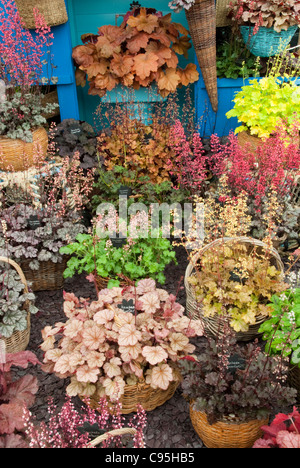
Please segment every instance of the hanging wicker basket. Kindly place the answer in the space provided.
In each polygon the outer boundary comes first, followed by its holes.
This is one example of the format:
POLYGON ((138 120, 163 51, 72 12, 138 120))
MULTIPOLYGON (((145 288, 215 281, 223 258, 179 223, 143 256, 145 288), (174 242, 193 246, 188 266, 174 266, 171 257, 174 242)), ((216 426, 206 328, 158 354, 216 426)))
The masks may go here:
POLYGON ((29 266, 31 260, 26 260, 22 261, 21 266, 28 281, 32 284, 31 289, 35 292, 40 291, 44 291, 57 290, 62 289, 64 283, 64 279, 63 274, 65 269, 66 269, 68 258, 67 256, 63 256, 63 259, 61 263, 55 263, 51 261, 40 262, 39 270, 32 270, 29 266))
MULTIPOLYGON (((245 237, 229 238, 220 238, 205 246, 194 256, 193 261, 189 263, 185 273, 186 307, 187 315, 193 319, 200 320, 202 321, 207 334, 214 336, 221 336, 225 334, 224 330, 228 329, 230 320, 228 316, 222 315, 218 315, 210 317, 205 317, 202 311, 202 306, 197 301, 195 297, 194 291, 188 280, 195 270, 195 266, 203 254, 208 250, 221 245, 231 243, 243 244, 247 246, 249 255, 255 249, 259 249, 266 252, 270 255, 270 264, 275 266, 284 276, 284 266, 278 252, 274 248, 270 249, 266 244, 258 240, 251 238, 245 237)), ((249 330, 246 332, 236 332, 235 335, 237 341, 249 341, 255 338, 259 337, 258 331, 261 325, 268 317, 259 314, 256 318, 256 323, 249 326, 249 330)))
MULTIPOLYGON (((155 389, 142 380, 134 385, 125 385, 124 393, 120 399, 120 402, 122 406, 121 414, 128 414, 137 412, 138 406, 141 405, 146 412, 151 411, 162 405, 167 401, 172 398, 179 384, 180 380, 179 373, 178 376, 178 380, 172 381, 167 389, 165 390, 159 388, 155 389)), ((90 398, 89 405, 92 409, 97 410, 99 406, 99 396, 96 394, 90 398)), ((84 402, 85 397, 80 397, 84 402)))
MULTIPOLYGON (((30 321, 30 314, 29 310, 30 302, 28 301, 24 304, 24 308, 27 312, 27 328, 23 331, 17 331, 13 332, 12 336, 8 338, 3 337, 0 339, 5 341, 5 351, 10 354, 20 352, 25 351, 28 345, 30 338, 30 330, 31 326, 30 321)), ((28 295, 28 287, 26 279, 24 274, 22 270, 18 264, 12 260, 4 257, 0 257, 0 261, 8 264, 12 266, 17 272, 24 286, 24 292, 28 295)))
POLYGON ((206 414, 193 409, 192 403, 190 406, 190 416, 192 424, 199 437, 207 448, 252 448, 254 442, 262 436, 263 432, 261 431, 261 427, 268 424, 269 418, 262 420, 254 420, 247 422, 239 423, 235 423, 219 421, 217 423, 210 425, 207 420, 206 414))
POLYGON ((189 10, 185 10, 191 36, 208 95, 214 112, 216 112, 218 108, 217 70, 216 65, 216 13, 215 0, 196 0, 189 10))
POLYGON ((48 133, 42 126, 32 132, 33 138, 33 142, 31 143, 18 139, 13 139, 2 136, 0 136, 0 170, 14 172, 22 172, 35 166, 37 157, 40 164, 46 157, 48 146, 48 133))
POLYGON ((42 14, 48 26, 55 26, 63 24, 68 21, 68 16, 65 1, 66 0, 16 0, 15 1, 17 8, 26 28, 29 29, 35 29, 34 8, 38 9, 40 14, 42 14))
POLYGON ((253 35, 254 31, 254 26, 242 25, 244 26, 240 26, 240 31, 244 42, 246 46, 250 51, 254 55, 260 57, 271 57, 283 52, 290 43, 298 28, 297 25, 289 27, 287 30, 282 30, 278 32, 272 27, 269 28, 265 27, 260 27, 257 33, 253 35))
POLYGON ((228 12, 228 8, 227 8, 231 0, 216 0, 216 27, 224 27, 229 25, 233 22, 227 16, 228 12))
POLYGON ((137 432, 137 430, 133 428, 124 428, 120 429, 116 429, 108 432, 98 437, 92 441, 88 444, 92 447, 95 447, 105 441, 111 438, 127 435, 129 435, 134 436, 137 432))

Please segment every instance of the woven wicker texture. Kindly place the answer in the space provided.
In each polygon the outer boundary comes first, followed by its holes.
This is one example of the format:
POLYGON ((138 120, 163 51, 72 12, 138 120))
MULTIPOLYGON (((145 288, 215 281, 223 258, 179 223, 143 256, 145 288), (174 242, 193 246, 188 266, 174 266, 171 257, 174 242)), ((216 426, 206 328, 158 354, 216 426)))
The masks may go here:
POLYGON ((216 0, 216 27, 222 27, 230 25, 232 23, 230 19, 227 16, 228 10, 227 6, 229 5, 230 1, 231 0, 216 0))
POLYGON ((272 28, 260 27, 258 31, 254 36, 253 33, 254 27, 244 26, 240 26, 241 35, 246 46, 251 52, 254 55, 261 57, 269 57, 274 56, 279 53, 284 51, 297 31, 298 25, 289 27, 287 31, 283 30, 281 32, 277 32, 272 28))
MULTIPOLYGON (((146 412, 151 411, 162 405, 167 401, 172 398, 179 384, 179 381, 172 381, 166 390, 159 389, 154 389, 143 381, 141 381, 135 385, 126 385, 124 393, 119 402, 122 404, 122 414, 128 414, 137 412, 137 406, 141 405, 146 412)), ((99 403, 99 399, 96 394, 90 398, 89 404, 91 408, 97 410, 99 403)), ((84 397, 82 397, 83 401, 84 397)))
POLYGON ((109 438, 126 435, 130 435, 134 436, 137 432, 137 430, 133 428, 124 428, 120 429, 116 429, 108 432, 98 437, 92 441, 88 444, 92 447, 95 447, 101 443, 109 439, 109 438))
POLYGON ((269 419, 261 420, 254 420, 247 422, 238 424, 223 422, 220 421, 212 425, 209 425, 205 413, 199 412, 194 410, 190 404, 190 415, 192 424, 199 437, 207 448, 251 448, 256 440, 262 436, 261 426, 268 424, 269 419))
POLYGON ((42 101, 43 106, 45 106, 48 104, 57 104, 58 106, 53 111, 43 115, 44 118, 49 119, 54 117, 60 115, 59 100, 58 96, 57 89, 48 93, 43 96, 42 101))
POLYGON ((46 130, 42 127, 32 132, 33 136, 33 142, 31 143, 24 142, 23 140, 17 139, 16 140, 2 136, 0 136, 0 170, 5 171, 18 172, 22 172, 34 166, 35 164, 35 159, 37 156, 40 163, 46 156, 48 145, 48 135, 46 130))
POLYGON ((23 270, 28 282, 32 284, 31 288, 33 292, 42 291, 58 290, 62 288, 64 284, 64 280, 63 273, 67 265, 68 257, 64 255, 62 263, 55 263, 51 261, 39 262, 40 264, 39 270, 32 270, 29 266, 30 260, 26 260, 21 263, 21 266, 23 270))
POLYGON ((215 0, 196 0, 193 6, 188 10, 186 10, 186 15, 192 40, 203 77, 206 88, 213 110, 216 112, 218 108, 217 70, 216 69, 216 13, 215 0))
MULTIPOLYGON (((24 306, 25 310, 27 310, 27 328, 23 331, 15 331, 10 338, 6 338, 2 337, 1 340, 4 340, 6 353, 14 353, 26 350, 30 339, 30 323, 29 300, 24 306)), ((12 260, 4 257, 0 257, 0 261, 8 264, 12 266, 17 272, 21 280, 24 285, 24 291, 27 295, 28 291, 28 287, 26 279, 24 274, 22 270, 18 264, 12 260)))
MULTIPOLYGON (((98 275, 96 275, 95 278, 98 289, 100 291, 107 288, 108 282, 112 279, 110 278, 105 278, 98 275)), ((120 281, 120 287, 126 286, 127 283, 124 281, 120 281)))
MULTIPOLYGON (((244 131, 240 132, 237 134, 238 141, 241 147, 245 147, 248 145, 249 149, 252 150, 256 151, 258 147, 262 144, 263 140, 260 138, 254 135, 252 135, 248 132, 244 131)), ((291 139, 291 142, 299 147, 300 141, 299 134, 291 139)))
MULTIPOLYGON (((195 256, 186 269, 185 278, 185 286, 187 299, 186 302, 186 307, 187 315, 192 318, 202 320, 206 333, 213 336, 222 336, 228 327, 229 318, 224 316, 205 317, 202 312, 202 305, 196 302, 193 289, 187 279, 192 275, 196 265, 202 254, 208 250, 226 243, 232 244, 236 243, 246 245, 248 248, 249 256, 254 249, 259 252, 262 251, 267 252, 270 256, 270 264, 275 266, 284 276, 284 266, 278 253, 273 247, 271 250, 262 242, 258 240, 246 237, 239 237, 235 238, 221 238, 203 247, 195 256)), ((249 341, 259 336, 258 332, 259 326, 268 318, 262 315, 257 317, 256 324, 250 326, 248 332, 237 332, 235 335, 237 341, 249 341)))
POLYGON ((35 29, 35 23, 33 9, 36 8, 40 11, 38 12, 43 15, 48 26, 55 26, 66 23, 68 20, 68 16, 65 3, 65 0, 15 0, 19 13, 25 24, 26 28, 31 29, 35 29))
POLYGON ((297 402, 300 403, 300 368, 296 365, 294 365, 290 364, 288 375, 288 381, 289 385, 297 390, 297 402))

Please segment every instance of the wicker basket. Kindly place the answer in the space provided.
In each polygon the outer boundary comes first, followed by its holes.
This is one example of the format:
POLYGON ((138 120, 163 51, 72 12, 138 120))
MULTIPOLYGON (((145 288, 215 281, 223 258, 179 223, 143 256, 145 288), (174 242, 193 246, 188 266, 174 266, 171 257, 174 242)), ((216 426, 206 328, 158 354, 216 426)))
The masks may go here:
POLYGON ((253 55, 261 57, 269 57, 274 56, 283 51, 288 45, 297 31, 298 26, 297 25, 289 27, 287 31, 281 29, 281 32, 277 32, 272 28, 260 27, 257 33, 253 35, 254 26, 240 26, 240 31, 244 42, 253 55))
POLYGON ((189 10, 185 10, 190 32, 190 33, 206 88, 214 112, 216 112, 218 108, 217 70, 216 67, 216 13, 215 0, 195 0, 195 2, 189 10))
MULTIPOLYGON (((128 414, 137 412, 137 406, 141 405, 147 413, 162 405, 167 401, 172 398, 179 384, 179 377, 177 381, 172 381, 166 390, 158 389, 160 388, 154 389, 149 385, 142 381, 134 385, 126 385, 124 393, 120 399, 120 402, 122 406, 121 414, 128 414)), ((99 399, 96 394, 90 398, 89 406, 93 409, 97 410, 99 405, 99 399)), ((81 397, 83 401, 85 397, 81 397)))
MULTIPOLYGON (((238 138, 238 142, 240 146, 246 148, 247 146, 250 150, 254 151, 257 151, 258 147, 261 145, 264 140, 255 135, 251 135, 250 132, 244 131, 240 132, 239 131, 237 138, 238 138)), ((292 137, 291 138, 291 143, 297 145, 297 147, 299 147, 300 141, 299 134, 296 135, 292 137)))
MULTIPOLYGON (((14 353, 22 351, 25 351, 28 345, 30 338, 30 317, 29 306, 30 304, 28 300, 24 305, 25 310, 27 310, 27 328, 23 331, 15 331, 10 338, 6 338, 4 337, 0 340, 4 340, 6 353, 14 353)), ((28 287, 26 279, 22 270, 18 264, 12 260, 4 257, 0 257, 0 261, 8 264, 12 266, 16 270, 19 275, 21 280, 24 285, 24 290, 27 295, 28 291, 28 287)))
POLYGON ((229 25, 233 22, 227 16, 228 12, 228 8, 227 8, 230 2, 230 0, 216 0, 216 27, 224 27, 229 25))
POLYGON ((137 432, 137 430, 133 428, 124 428, 120 429, 116 429, 108 432, 98 437, 92 441, 88 444, 92 447, 95 447, 110 438, 115 437, 126 435, 130 435, 134 436, 137 432))
POLYGON ((57 89, 55 90, 50 92, 42 96, 42 104, 44 107, 48 104, 56 104, 57 106, 53 111, 43 115, 44 118, 48 119, 53 118, 60 115, 59 101, 57 89))
MULTIPOLYGON (((105 278, 98 275, 95 275, 95 278, 98 289, 100 291, 107 288, 108 284, 111 279, 112 278, 105 278)), ((120 281, 120 287, 124 287, 127 285, 126 281, 120 281)))
POLYGON ((26 260, 21 263, 21 266, 28 281, 32 284, 31 288, 33 292, 42 291, 58 290, 62 288, 64 284, 64 280, 63 273, 67 265, 68 257, 63 255, 63 261, 60 263, 55 263, 51 261, 39 262, 40 264, 39 270, 32 270, 29 266, 30 260, 26 260))
MULTIPOLYGON (((186 305, 187 315, 194 319, 202 321, 206 332, 210 335, 215 336, 220 336, 224 335, 224 330, 228 329, 230 318, 226 316, 221 316, 205 317, 202 313, 202 306, 196 301, 193 290, 187 279, 192 275, 194 269, 194 265, 196 265, 201 255, 209 249, 225 243, 232 243, 245 244, 249 249, 249 255, 254 248, 259 248, 264 250, 270 252, 270 263, 274 265, 284 276, 284 266, 278 253, 273 247, 271 250, 262 242, 253 238, 243 237, 238 237, 236 238, 220 238, 202 248, 195 256, 188 266, 185 273, 186 305)), ((268 317, 261 315, 262 316, 257 316, 255 325, 250 325, 248 332, 239 332, 235 333, 236 341, 249 341, 259 336, 258 331, 261 325, 268 317)))
POLYGON ((48 146, 48 133, 42 126, 32 132, 33 136, 33 142, 29 143, 19 139, 16 140, 2 136, 0 136, 0 170, 5 171, 18 172, 22 172, 34 166, 36 162, 34 159, 38 157, 39 162, 46 158, 48 146))
POLYGON ((269 418, 262 420, 254 420, 243 423, 233 423, 218 421, 217 423, 210 425, 207 420, 206 414, 193 409, 193 405, 190 405, 190 416, 192 424, 199 437, 207 448, 252 448, 254 442, 262 436, 263 432, 261 431, 261 427, 268 424, 269 418))
POLYGON ((15 0, 16 5, 18 9, 20 15, 24 23, 26 28, 31 29, 35 29, 35 22, 33 10, 34 8, 38 9, 40 14, 42 14, 48 26, 55 26, 63 24, 68 21, 68 16, 66 7, 65 0, 15 0))

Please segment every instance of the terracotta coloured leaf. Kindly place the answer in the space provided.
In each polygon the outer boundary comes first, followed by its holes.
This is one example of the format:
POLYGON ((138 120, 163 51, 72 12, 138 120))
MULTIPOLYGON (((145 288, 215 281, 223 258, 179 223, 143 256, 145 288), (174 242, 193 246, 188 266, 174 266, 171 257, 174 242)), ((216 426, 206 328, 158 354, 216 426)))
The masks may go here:
POLYGON ((104 75, 97 75, 95 79, 95 87, 101 89, 110 91, 115 88, 115 87, 118 83, 118 80, 110 73, 108 73, 104 75))
POLYGON ((99 37, 96 44, 96 48, 98 52, 101 56, 103 58, 109 58, 113 56, 113 54, 122 52, 121 51, 121 49, 120 45, 117 45, 110 41, 107 37, 103 36, 99 37))
POLYGON ((131 87, 133 84, 135 77, 132 73, 131 73, 127 74, 128 75, 122 77, 122 81, 124 85, 124 86, 131 87))
POLYGON ((170 47, 172 42, 169 36, 168 36, 163 28, 157 28, 155 32, 150 35, 150 38, 160 42, 166 46, 166 47, 170 47))
MULTIPOLYGON (((171 59, 172 55, 172 51, 167 47, 162 44, 158 44, 158 43, 151 41, 153 42, 150 42, 146 50, 148 52, 154 52, 158 57, 158 67, 162 66, 166 63, 167 59, 171 59)), ((176 69, 176 64, 175 67, 176 69)))
POLYGON ((149 35, 144 32, 141 32, 127 42, 127 48, 131 54, 137 54, 141 49, 145 49, 147 46, 149 39, 149 35))
POLYGON ((88 94, 91 95, 96 95, 102 97, 106 94, 106 90, 104 89, 97 88, 96 89, 94 81, 90 83, 90 89, 89 87, 88 94))
POLYGON ((87 67, 91 65, 93 63, 93 59, 92 55, 95 51, 95 46, 93 45, 80 46, 82 45, 75 47, 73 50, 72 56, 75 61, 78 65, 82 65, 83 67, 87 67))
POLYGON ((122 77, 129 74, 131 72, 134 61, 132 57, 130 56, 114 54, 114 57, 111 62, 111 71, 116 75, 119 77, 122 77))
POLYGON ((169 68, 176 68, 179 62, 179 60, 176 54, 172 49, 171 52, 171 56, 170 58, 166 60, 166 63, 169 68))
POLYGON ((98 29, 100 35, 102 35, 107 38, 110 42, 114 42, 115 41, 119 38, 120 34, 120 29, 118 26, 108 25, 104 25, 98 29))
POLYGON ((85 87, 86 83, 86 74, 83 70, 77 69, 76 68, 75 75, 76 85, 78 86, 85 87))
POLYGON ((176 28, 178 32, 185 36, 188 36, 189 34, 189 32, 182 24, 173 22, 172 25, 176 28))
POLYGON ((152 72, 156 72, 158 69, 158 58, 154 53, 150 52, 146 53, 137 55, 134 59, 134 64, 133 69, 136 73, 141 79, 145 79, 150 76, 151 71, 152 72))
POLYGON ((181 79, 181 83, 185 86, 187 86, 192 83, 197 82, 199 78, 199 73, 198 73, 196 64, 190 64, 186 65, 188 66, 183 70, 178 70, 181 79))
POLYGON ((86 68, 86 72, 89 80, 99 74, 105 75, 103 74, 107 73, 109 66, 109 61, 105 59, 99 59, 99 61, 95 62, 93 62, 93 64, 86 68))
POLYGON ((187 57, 188 59, 188 51, 191 47, 191 44, 188 37, 186 36, 181 36, 177 41, 173 43, 172 47, 175 52, 180 55, 184 55, 186 59, 187 57))
POLYGON ((149 34, 153 33, 155 29, 158 25, 158 17, 154 15, 147 15, 146 8, 141 8, 140 13, 137 17, 132 16, 128 19, 127 24, 132 27, 136 27, 138 31, 144 31, 148 33, 149 34))
POLYGON ((165 71, 161 71, 158 80, 158 86, 160 90, 165 90, 171 92, 175 92, 178 85, 179 85, 180 81, 180 77, 178 73, 177 74, 176 69, 174 69, 170 68, 165 71))

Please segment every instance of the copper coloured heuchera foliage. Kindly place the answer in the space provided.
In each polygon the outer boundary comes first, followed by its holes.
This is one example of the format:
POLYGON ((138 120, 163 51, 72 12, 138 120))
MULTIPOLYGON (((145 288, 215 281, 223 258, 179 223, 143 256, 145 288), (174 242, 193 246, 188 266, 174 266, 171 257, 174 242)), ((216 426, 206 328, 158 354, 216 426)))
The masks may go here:
POLYGON ((171 21, 171 13, 165 16, 153 9, 137 8, 126 15, 121 26, 106 25, 99 28, 99 35, 86 34, 82 38, 85 44, 75 47, 73 51, 73 57, 78 67, 76 74, 77 84, 85 87, 86 77, 90 84, 89 94, 103 96, 109 91, 113 90, 118 84, 135 89, 142 87, 147 87, 153 83, 157 84, 160 94, 165 97, 181 86, 186 86, 197 81, 199 77, 196 65, 192 63, 187 65, 185 69, 178 67, 179 60, 177 55, 183 55, 188 59, 188 51, 191 47, 190 39, 186 28, 180 24, 171 21))
POLYGON ((108 396, 112 401, 122 397, 126 385, 134 385, 142 379, 152 387, 166 390, 171 382, 179 378, 175 367, 179 358, 193 353, 195 348, 190 342, 191 337, 202 336, 203 332, 201 322, 192 320, 183 315, 184 308, 176 301, 176 297, 162 289, 157 288, 153 279, 143 279, 135 286, 129 286, 124 289, 117 287, 100 291, 97 301, 89 302, 78 298, 73 294, 65 293, 64 312, 68 319, 65 323, 58 323, 53 327, 47 327, 42 331, 43 341, 41 348, 45 352, 43 370, 53 372, 62 378, 72 377, 66 393, 70 396, 108 396))

